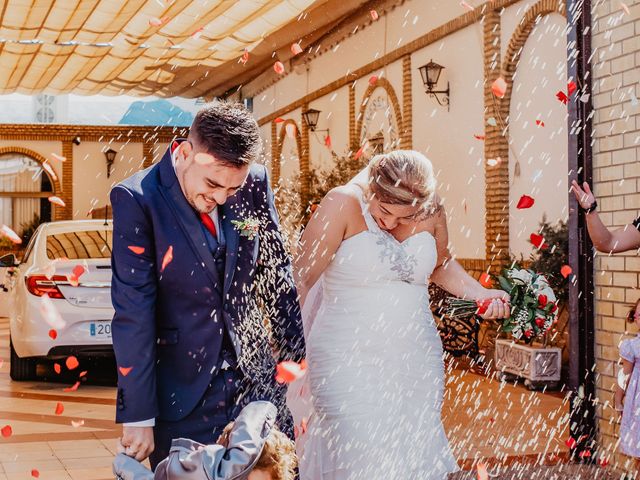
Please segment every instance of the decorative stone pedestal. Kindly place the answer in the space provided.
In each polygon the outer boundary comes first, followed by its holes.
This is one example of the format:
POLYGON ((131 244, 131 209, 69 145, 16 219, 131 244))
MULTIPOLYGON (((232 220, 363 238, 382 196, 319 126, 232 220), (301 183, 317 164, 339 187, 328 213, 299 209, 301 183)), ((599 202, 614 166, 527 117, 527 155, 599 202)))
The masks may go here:
POLYGON ((545 347, 541 345, 524 345, 515 343, 511 340, 503 339, 496 339, 494 355, 495 369, 502 372, 505 378, 516 377, 525 378, 525 385, 531 389, 536 389, 544 387, 551 388, 556 388, 561 380, 561 349, 557 347, 545 347))

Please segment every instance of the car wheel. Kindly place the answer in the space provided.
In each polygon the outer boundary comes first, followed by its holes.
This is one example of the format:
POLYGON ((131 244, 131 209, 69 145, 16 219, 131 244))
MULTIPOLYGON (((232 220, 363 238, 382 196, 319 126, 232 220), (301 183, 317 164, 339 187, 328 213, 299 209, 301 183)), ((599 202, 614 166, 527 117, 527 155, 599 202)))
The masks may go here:
POLYGON ((26 381, 35 379, 36 375, 36 361, 31 358, 20 358, 15 351, 11 339, 10 340, 10 376, 13 381, 26 381))

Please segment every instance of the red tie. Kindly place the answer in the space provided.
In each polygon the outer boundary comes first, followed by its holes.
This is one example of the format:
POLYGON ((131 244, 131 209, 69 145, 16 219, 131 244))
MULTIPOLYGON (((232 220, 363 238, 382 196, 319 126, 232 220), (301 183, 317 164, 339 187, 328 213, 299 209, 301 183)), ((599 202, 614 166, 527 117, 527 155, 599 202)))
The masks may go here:
POLYGON ((204 225, 207 229, 213 236, 213 237, 217 239, 217 231, 214 223, 212 219, 208 214, 200 212, 200 217, 204 225))

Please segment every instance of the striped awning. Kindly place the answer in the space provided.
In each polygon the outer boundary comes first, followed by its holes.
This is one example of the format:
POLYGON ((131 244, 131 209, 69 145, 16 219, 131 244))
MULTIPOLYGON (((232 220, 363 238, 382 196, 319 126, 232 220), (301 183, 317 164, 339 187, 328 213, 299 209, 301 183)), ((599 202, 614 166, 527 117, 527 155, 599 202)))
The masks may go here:
MULTIPOLYGON (((31 94, 42 93, 59 94, 72 92, 78 94, 187 96, 196 97, 204 93, 197 83, 207 80, 208 71, 227 64, 242 64, 252 52, 270 35, 300 21, 307 11, 332 2, 328 0, 5 0, 0 3, 0 94, 15 93, 31 94), (186 79, 183 74, 191 68, 198 74, 186 79), (171 87, 179 79, 180 92, 171 87)), ((269 47, 273 52, 281 45, 269 47)))

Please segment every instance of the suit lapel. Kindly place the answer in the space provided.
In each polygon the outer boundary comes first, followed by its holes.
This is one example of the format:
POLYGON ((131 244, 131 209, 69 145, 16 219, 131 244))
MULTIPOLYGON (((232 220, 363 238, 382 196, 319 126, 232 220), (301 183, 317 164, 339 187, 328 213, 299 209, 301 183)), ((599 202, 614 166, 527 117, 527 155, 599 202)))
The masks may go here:
POLYGON ((213 256, 209 249, 203 229, 198 218, 193 209, 185 198, 179 183, 177 180, 172 162, 170 151, 167 151, 161 162, 160 169, 160 173, 162 181, 160 192, 172 211, 186 238, 189 244, 206 268, 213 282, 217 283, 218 274, 216 268, 213 256))
POLYGON ((236 211, 237 206, 234 202, 230 202, 220 207, 220 222, 223 231, 226 244, 226 258, 225 263, 224 286, 223 292, 225 297, 231 287, 238 259, 239 249, 239 232, 232 223, 233 220, 239 220, 236 211))

